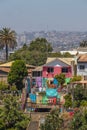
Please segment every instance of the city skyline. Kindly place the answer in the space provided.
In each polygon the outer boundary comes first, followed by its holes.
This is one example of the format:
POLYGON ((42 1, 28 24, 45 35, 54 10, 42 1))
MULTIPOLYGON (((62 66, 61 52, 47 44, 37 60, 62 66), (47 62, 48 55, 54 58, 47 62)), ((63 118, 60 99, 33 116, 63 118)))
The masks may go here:
POLYGON ((42 31, 40 30, 49 31, 53 30, 62 31, 87 31, 87 19, 86 15, 87 11, 87 1, 85 0, 12 0, 0 0, 0 29, 3 27, 10 27, 10 28, 15 30, 18 33, 26 31, 42 31))

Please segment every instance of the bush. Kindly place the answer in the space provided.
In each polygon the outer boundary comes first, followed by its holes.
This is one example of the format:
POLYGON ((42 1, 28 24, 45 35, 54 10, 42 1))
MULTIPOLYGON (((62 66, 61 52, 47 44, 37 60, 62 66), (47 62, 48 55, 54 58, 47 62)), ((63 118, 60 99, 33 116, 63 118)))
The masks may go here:
POLYGON ((82 80, 82 77, 80 76, 74 76, 71 80, 71 82, 80 81, 82 80))
POLYGON ((3 91, 8 90, 8 84, 4 83, 2 80, 0 83, 0 90, 3 91))
POLYGON ((13 91, 17 91, 17 90, 16 86, 12 86, 10 90, 13 91))

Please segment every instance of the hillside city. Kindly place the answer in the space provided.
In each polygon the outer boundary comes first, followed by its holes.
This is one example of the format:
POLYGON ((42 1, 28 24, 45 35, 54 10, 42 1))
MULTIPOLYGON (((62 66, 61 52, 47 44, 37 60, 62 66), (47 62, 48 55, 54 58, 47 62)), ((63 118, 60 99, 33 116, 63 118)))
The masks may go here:
POLYGON ((16 32, 8 28, 3 28, 0 32, 1 48, 1 52, 0 50, 1 55, 0 72, 0 130, 60 130, 87 130, 87 71, 87 39, 86 32, 58 32, 54 31, 45 33, 44 31, 40 32, 26 33, 20 35, 16 35, 16 32), (17 41, 15 40, 17 36, 17 41))
POLYGON ((23 46, 24 43, 29 44, 30 42, 38 37, 41 38, 46 38, 48 41, 49 42, 51 43, 55 53, 56 52, 63 50, 71 50, 76 49, 79 45, 79 43, 83 40, 87 40, 87 32, 68 32, 64 31, 60 32, 53 30, 55 31, 47 31, 46 33, 46 31, 30 32, 26 32, 19 34, 18 35, 17 39, 18 45, 19 47, 23 46))
MULTIPOLYGON (((82 40, 87 40, 87 32, 68 32, 64 31, 60 32, 53 30, 55 31, 47 31, 49 32, 44 31, 26 32, 26 31, 23 33, 17 34, 17 47, 14 49, 9 48, 9 53, 14 53, 14 51, 19 49, 23 47, 24 44, 29 45, 32 40, 34 40, 39 37, 40 38, 46 38, 49 43, 50 41, 50 45, 51 44, 53 48, 53 52, 69 51, 74 51, 75 49, 75 51, 79 48, 80 42, 84 41, 82 40)), ((0 51, 0 61, 4 61, 5 57, 5 47, 4 49, 0 51)))
POLYGON ((87 130, 87 0, 0 0, 0 130, 87 130))

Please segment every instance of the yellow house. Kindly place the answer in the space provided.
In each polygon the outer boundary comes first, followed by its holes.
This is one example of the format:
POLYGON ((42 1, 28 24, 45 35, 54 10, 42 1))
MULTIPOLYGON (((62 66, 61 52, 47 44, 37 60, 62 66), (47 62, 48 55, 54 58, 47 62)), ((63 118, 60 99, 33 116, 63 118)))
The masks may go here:
MULTIPOLYGON (((7 77, 10 70, 11 66, 14 61, 10 61, 12 62, 3 63, 5 64, 0 64, 0 81, 8 82, 7 81, 7 77)), ((35 68, 35 66, 26 64, 26 66, 28 70, 28 75, 31 76, 33 68, 34 70, 35 68)))

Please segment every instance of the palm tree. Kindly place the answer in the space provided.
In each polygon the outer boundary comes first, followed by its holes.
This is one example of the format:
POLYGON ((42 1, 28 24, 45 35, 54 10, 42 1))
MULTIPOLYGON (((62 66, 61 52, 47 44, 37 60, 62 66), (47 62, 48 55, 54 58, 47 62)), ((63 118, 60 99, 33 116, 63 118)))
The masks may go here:
POLYGON ((11 28, 5 28, 7 27, 1 29, 3 30, 0 30, 0 46, 2 49, 5 45, 6 53, 6 62, 8 59, 8 47, 13 48, 17 45, 16 38, 16 32, 15 31, 10 29, 11 28))

